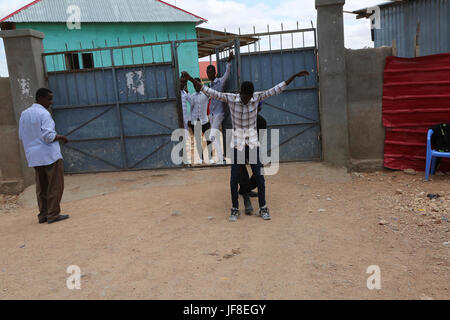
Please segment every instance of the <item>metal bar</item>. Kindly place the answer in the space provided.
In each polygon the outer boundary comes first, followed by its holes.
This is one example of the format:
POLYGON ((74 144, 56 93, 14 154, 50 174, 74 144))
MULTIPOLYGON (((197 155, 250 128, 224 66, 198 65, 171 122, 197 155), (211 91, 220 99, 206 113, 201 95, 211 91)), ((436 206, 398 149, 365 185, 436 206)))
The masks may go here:
MULTIPOLYGON (((292 46, 291 51, 292 71, 293 72, 297 72, 296 68, 295 67, 295 58, 294 41, 294 33, 291 33, 291 42, 292 46)), ((295 86, 296 81, 297 83, 297 79, 294 79, 293 84, 294 88, 295 86)))
MULTIPOLYGON (((70 142, 75 142, 79 143, 86 142, 107 141, 120 140, 120 136, 116 136, 114 137, 92 138, 90 139, 71 139, 70 142)), ((172 133, 168 134, 154 134, 130 136, 125 136, 125 138, 130 139, 146 138, 163 137, 171 137, 172 133)))
MULTIPOLYGON (((311 125, 313 126, 308 127, 295 135, 287 139, 278 145, 278 147, 280 147, 290 141, 294 139, 308 130, 314 128, 315 126, 316 125, 311 125)), ((272 148, 271 151, 273 150, 272 148)))
MULTIPOLYGON (((291 51, 295 52, 312 51, 316 50, 315 49, 315 47, 307 47, 303 48, 297 48, 291 51)), ((261 54, 268 54, 272 53, 273 54, 277 53, 281 53, 280 50, 272 50, 271 52, 266 50, 267 51, 261 51, 261 54)), ((248 55, 245 53, 241 54, 244 55, 248 55)), ((283 52, 286 53, 286 50, 283 52)))
MULTIPOLYGON (((86 81, 82 81, 84 82, 85 91, 86 95, 86 98, 89 104, 89 96, 87 84, 88 81, 84 80, 86 81)), ((81 53, 80 69, 84 69, 85 68, 83 58, 83 54, 81 53), (81 68, 81 67, 81 62, 83 66, 83 68, 81 68)), ((79 44, 80 42, 80 47, 82 50, 82 44, 80 40, 79 44)))
POLYGON ((241 62, 240 47, 240 43, 239 39, 236 39, 235 42, 234 46, 236 65, 236 72, 237 82, 237 86, 236 90, 238 91, 240 90, 241 82, 241 62))
POLYGON ((130 168, 134 168, 138 165, 146 160, 165 147, 166 146, 170 144, 172 142, 170 141, 165 144, 159 147, 147 156, 142 159, 130 167, 130 168))
MULTIPOLYGON (((76 131, 77 131, 83 127, 87 125, 93 121, 97 119, 111 110, 112 107, 110 107, 108 108, 99 114, 92 118, 87 121, 74 129, 73 129, 65 135, 68 136, 76 131)), ((59 110, 61 110, 60 108, 59 110)))
MULTIPOLYGON (((283 52, 282 39, 283 34, 280 34, 280 44, 281 48, 280 52, 281 66, 282 80, 283 82, 286 78, 285 79, 284 68, 283 52)), ((281 29, 283 32, 283 24, 281 24, 281 29)))
MULTIPOLYGON (((94 80, 94 85, 96 97, 96 102, 98 105, 99 101, 98 96, 98 91, 97 86, 96 77, 95 75, 96 71, 91 71, 93 72, 94 80)), ((92 43, 94 49, 95 47, 94 40, 92 40, 92 43)), ((93 57, 93 66, 95 69, 95 65, 94 61, 95 61, 93 57)), ((94 58, 94 53, 93 56, 94 58)))
MULTIPOLYGON (((79 90, 77 80, 76 73, 72 74, 74 75, 75 89, 76 89, 77 97, 78 104, 81 104, 81 102, 79 94, 79 90)), ((74 55, 72 55, 74 54, 70 55, 72 59, 72 67, 76 67, 74 65, 74 55)), ((79 58, 78 55, 77 53, 77 58, 79 58)))
POLYGON ((316 120, 310 118, 303 115, 299 114, 295 112, 290 111, 279 107, 266 102, 265 100, 263 103, 263 104, 275 109, 291 114, 308 120, 311 121, 316 122, 316 120))
POLYGON ((260 90, 264 89, 263 86, 263 71, 261 58, 260 43, 261 40, 259 40, 258 43, 258 49, 259 47, 258 54, 258 61, 260 72, 261 86, 260 90))
MULTIPOLYGON (((167 75, 165 70, 163 69, 162 71, 164 75, 165 84, 166 92, 166 98, 170 97, 169 96, 167 75)), ((162 46, 161 48, 163 49, 162 46)), ((164 55, 163 58, 164 60, 164 55)))
MULTIPOLYGON (((271 45, 271 35, 269 35, 269 47, 270 63, 271 79, 271 87, 275 86, 274 85, 273 68, 272 54, 271 45)), ((267 25, 268 31, 269 33, 269 25, 267 25)))
POLYGON ((143 47, 141 47, 142 63, 142 69, 144 85, 144 91, 145 99, 148 99, 149 97, 147 84, 145 70, 146 72, 144 65, 144 52, 143 47))
POLYGON ((249 68, 250 80, 253 84, 253 77, 252 68, 251 63, 252 65, 251 53, 250 44, 248 44, 248 62, 249 68))
POLYGON ((314 125, 314 126, 318 124, 320 122, 316 121, 311 121, 313 122, 304 122, 289 124, 279 124, 267 125, 267 128, 275 128, 286 127, 290 127, 304 125, 314 125))
POLYGON ((116 109, 117 115, 119 122, 119 126, 121 141, 122 160, 124 168, 128 168, 127 160, 126 157, 126 153, 124 137, 124 132, 123 125, 120 108, 119 101, 119 94, 117 84, 117 80, 115 66, 114 58, 113 49, 110 49, 111 61, 112 66, 112 70, 113 86, 115 95, 116 103, 116 109))
MULTIPOLYGON (((303 59, 303 70, 306 70, 306 56, 305 52, 302 53, 303 59)), ((305 36, 304 38, 305 33, 302 33, 303 37, 303 48, 305 48, 305 36)), ((307 77, 303 77, 304 82, 304 86, 307 86, 307 77)))
POLYGON ((131 109, 127 106, 123 106, 124 109, 126 109, 131 112, 139 116, 157 124, 162 127, 167 128, 167 129, 172 131, 176 129, 175 128, 171 128, 153 119, 142 114, 131 109))
POLYGON ((110 162, 100 158, 96 156, 83 151, 68 145, 64 145, 65 148, 71 149, 76 151, 84 155, 95 159, 105 163, 117 169, 123 169, 111 163, 110 162))
MULTIPOLYGON (((95 69, 90 69, 82 70, 84 69, 76 70, 61 71, 55 72, 48 72, 49 75, 65 73, 77 73, 90 72, 97 69, 104 69, 102 68, 93 68, 95 69)), ((148 63, 144 65, 146 66, 152 67, 157 66, 169 66, 173 63, 171 62, 166 62, 162 63, 148 63)), ((138 65, 134 65, 116 66, 115 68, 116 70, 130 68, 136 67, 140 67, 143 65, 141 64, 136 64, 138 65)), ((105 70, 111 69, 111 67, 106 67, 105 70)))
POLYGON ((176 107, 178 118, 178 123, 180 128, 184 128, 184 123, 182 109, 178 107, 182 104, 181 98, 181 94, 180 89, 181 85, 179 75, 178 54, 177 46, 175 42, 172 42, 171 46, 172 56, 173 67, 175 92, 176 102, 176 107))
MULTIPOLYGON (((55 110, 70 109, 75 109, 90 108, 97 107, 114 106, 116 105, 115 101, 114 103, 109 103, 90 105, 67 105, 61 106, 53 107, 51 108, 55 110)), ((139 104, 154 103, 165 102, 176 101, 176 98, 154 98, 156 99, 144 100, 146 101, 142 100, 136 102, 132 102, 131 104, 139 104)), ((125 105, 129 104, 131 103, 124 102, 119 102, 119 105, 125 105)))
MULTIPOLYGON (((234 35, 223 36, 219 36, 208 38, 201 38, 182 40, 177 40, 176 43, 197 42, 207 42, 217 40, 240 38, 260 37, 262 36, 275 35, 288 33, 295 32, 293 33, 306 32, 312 32, 317 29, 312 28, 307 29, 295 29, 291 30, 279 31, 268 32, 252 34, 234 35)), ((135 48, 142 46, 152 46, 167 45, 171 43, 170 41, 157 42, 157 39, 155 43, 137 44, 133 45, 115 46, 95 49, 94 51, 99 51, 111 49, 124 49, 132 47, 135 48)), ((44 56, 63 54, 68 53, 91 52, 91 49, 84 49, 82 50, 71 50, 56 52, 43 53, 44 56)), ((255 42, 257 41, 255 38, 255 42)))

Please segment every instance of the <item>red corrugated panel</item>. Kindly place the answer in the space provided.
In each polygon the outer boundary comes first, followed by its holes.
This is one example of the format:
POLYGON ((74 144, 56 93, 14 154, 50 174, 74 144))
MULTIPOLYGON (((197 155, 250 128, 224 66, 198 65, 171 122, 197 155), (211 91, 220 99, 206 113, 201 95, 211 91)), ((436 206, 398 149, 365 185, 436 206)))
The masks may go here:
MULTIPOLYGON (((384 153, 384 167, 403 170, 411 168, 418 171, 424 171, 425 167, 427 134, 428 128, 443 122, 450 123, 450 54, 441 54, 409 59, 409 58, 387 57, 384 76, 383 101, 383 124, 386 128, 386 135, 384 153)), ((450 159, 444 159, 441 165, 441 170, 450 172, 450 159)))

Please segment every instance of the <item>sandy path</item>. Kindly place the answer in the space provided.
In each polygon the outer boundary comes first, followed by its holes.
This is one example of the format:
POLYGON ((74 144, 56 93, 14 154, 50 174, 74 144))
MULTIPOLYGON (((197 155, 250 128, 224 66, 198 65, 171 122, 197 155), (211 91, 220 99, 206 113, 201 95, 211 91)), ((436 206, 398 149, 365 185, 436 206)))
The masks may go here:
MULTIPOLYGON (((331 168, 319 163, 291 163, 282 165, 278 175, 266 178, 268 203, 273 219, 270 223, 255 216, 242 216, 236 224, 227 222, 230 204, 228 168, 166 170, 67 176, 63 212, 71 215, 71 219, 51 225, 39 225, 37 221, 33 186, 26 190, 19 199, 20 208, 0 212, 0 299, 34 298, 69 299, 380 299, 450 299, 449 246, 443 244, 450 241, 449 207, 450 203, 450 176, 436 176, 432 182, 424 183, 422 174, 412 175, 388 171, 359 175, 349 174, 343 169, 331 168), (369 265, 377 265, 381 268, 382 290, 369 290, 366 285, 367 277, 366 270, 369 265), (81 290, 69 290, 66 286, 68 265, 78 265, 82 270, 81 290), (442 197, 431 207, 424 193, 439 192, 442 197), (417 202, 416 212, 408 206, 412 200, 417 202)), ((253 206, 257 208, 257 199, 253 198, 253 206)))

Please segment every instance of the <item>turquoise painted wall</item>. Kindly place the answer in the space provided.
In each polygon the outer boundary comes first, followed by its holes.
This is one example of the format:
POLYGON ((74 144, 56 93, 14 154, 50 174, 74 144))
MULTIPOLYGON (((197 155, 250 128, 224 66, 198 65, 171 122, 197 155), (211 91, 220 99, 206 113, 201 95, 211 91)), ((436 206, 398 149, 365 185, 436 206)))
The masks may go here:
MULTIPOLYGON (((196 39, 195 23, 87 23, 81 24, 81 29, 69 30, 65 23, 17 23, 16 29, 33 29, 43 32, 45 36, 43 43, 45 52, 57 52, 71 50, 111 47, 121 45, 161 42, 171 40, 196 39)), ((131 49, 113 50, 115 65, 126 65, 157 62, 163 61, 168 62, 172 60, 170 45, 152 46, 131 49)), ((193 77, 199 77, 198 51, 197 44, 193 43, 182 43, 178 48, 179 71, 188 71, 193 77)), ((65 70, 65 59, 64 54, 46 57, 47 71, 58 71, 65 70)), ((109 50, 93 52, 95 67, 111 66, 111 55, 109 50)), ((195 92, 193 86, 189 83, 189 92, 195 92)), ((82 68, 82 60, 80 55, 79 59, 82 68)))
MULTIPOLYGON (((45 52, 57 52, 61 51, 108 47, 121 45, 136 44, 151 43, 171 40, 196 39, 195 23, 87 23, 81 24, 81 29, 69 30, 65 23, 17 23, 17 29, 34 29, 42 32, 46 35, 43 42, 45 52)), ((114 50, 115 65, 136 64, 166 61, 171 61, 171 54, 170 45, 130 49, 114 50)), ((183 43, 178 47, 179 71, 186 70, 194 76, 199 77, 198 51, 196 43, 183 43)), ((46 57, 47 71, 58 71, 65 70, 64 55, 46 57)), ((95 67, 107 66, 111 65, 110 51, 94 52, 94 61, 95 67)))

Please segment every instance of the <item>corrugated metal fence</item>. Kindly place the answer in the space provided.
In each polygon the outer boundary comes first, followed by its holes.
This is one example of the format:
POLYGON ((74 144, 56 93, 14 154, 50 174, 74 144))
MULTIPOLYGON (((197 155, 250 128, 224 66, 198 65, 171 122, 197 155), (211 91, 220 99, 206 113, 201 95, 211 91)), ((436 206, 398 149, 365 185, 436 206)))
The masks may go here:
POLYGON ((419 43, 421 56, 442 53, 446 53, 450 52, 450 0, 416 0, 403 3, 390 5, 382 7, 380 14, 381 22, 380 29, 375 29, 375 47, 386 46, 391 46, 395 39, 398 51, 398 56, 403 57, 415 57, 415 40, 418 22, 420 25, 420 36, 419 43))
MULTIPOLYGON (((410 168, 420 171, 425 171, 427 132, 429 128, 439 123, 450 122, 450 53, 409 59, 388 56, 385 70, 383 94, 383 124, 386 128, 386 133, 384 153, 384 164, 387 168, 404 170, 410 168)), ((441 170, 449 172, 450 168, 450 163, 446 158, 441 165, 441 170)))

